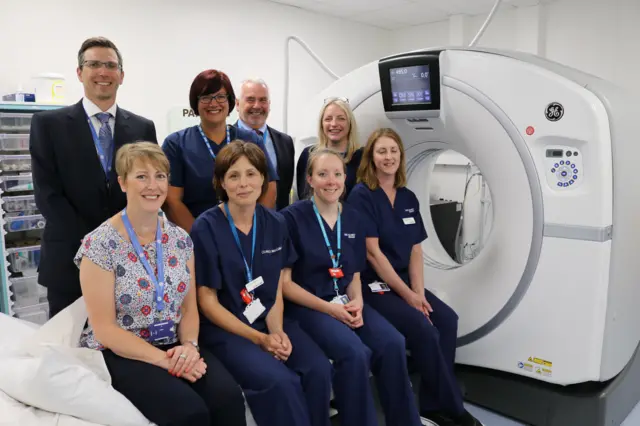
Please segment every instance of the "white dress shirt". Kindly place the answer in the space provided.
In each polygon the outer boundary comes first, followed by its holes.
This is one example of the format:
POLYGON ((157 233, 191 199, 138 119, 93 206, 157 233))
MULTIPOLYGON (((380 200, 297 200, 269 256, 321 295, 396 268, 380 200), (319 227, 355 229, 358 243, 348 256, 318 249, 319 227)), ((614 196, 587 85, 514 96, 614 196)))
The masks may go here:
MULTIPOLYGON (((83 106, 88 117, 89 117, 95 131, 95 134, 98 135, 102 124, 95 115, 103 111, 91 101, 84 97, 82 101, 83 106)), ((117 106, 114 102, 114 105, 104 112, 110 113, 112 115, 109 119, 109 125, 111 129, 112 136, 115 138, 115 118, 116 116, 117 106)))

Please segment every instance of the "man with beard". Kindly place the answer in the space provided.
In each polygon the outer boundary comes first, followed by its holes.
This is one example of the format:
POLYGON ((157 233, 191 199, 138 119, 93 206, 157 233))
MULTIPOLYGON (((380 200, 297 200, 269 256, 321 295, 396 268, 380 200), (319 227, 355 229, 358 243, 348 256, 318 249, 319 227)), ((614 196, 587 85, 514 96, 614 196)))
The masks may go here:
POLYGON ((292 137, 271 127, 266 124, 270 109, 270 99, 268 85, 262 79, 250 79, 244 81, 241 86, 239 96, 235 101, 240 119, 235 123, 236 127, 255 132, 263 140, 269 160, 277 171, 279 178, 277 185, 276 209, 280 210, 289 205, 294 171, 294 147, 292 137))

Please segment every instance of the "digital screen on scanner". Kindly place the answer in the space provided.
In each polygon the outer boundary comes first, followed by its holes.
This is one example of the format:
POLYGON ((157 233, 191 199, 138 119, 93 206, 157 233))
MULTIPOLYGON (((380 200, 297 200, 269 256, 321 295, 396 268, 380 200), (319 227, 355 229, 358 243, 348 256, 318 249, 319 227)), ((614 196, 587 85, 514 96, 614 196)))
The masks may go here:
POLYGON ((391 68, 390 73, 392 100, 392 105, 415 104, 430 104, 432 100, 430 72, 430 65, 419 65, 397 68, 391 68))
POLYGON ((547 150, 546 152, 546 156, 549 157, 554 158, 563 157, 563 150, 559 150, 555 149, 556 150, 547 150))

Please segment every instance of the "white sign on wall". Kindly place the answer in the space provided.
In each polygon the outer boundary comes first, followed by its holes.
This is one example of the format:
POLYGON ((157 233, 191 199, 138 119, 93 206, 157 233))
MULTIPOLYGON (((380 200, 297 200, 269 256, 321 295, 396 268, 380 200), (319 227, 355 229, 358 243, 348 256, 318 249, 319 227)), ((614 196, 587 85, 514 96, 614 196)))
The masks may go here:
MULTIPOLYGON (((187 106, 175 106, 169 109, 167 122, 168 124, 168 135, 179 130, 196 125, 200 123, 200 118, 196 116, 191 108, 187 106)), ((235 108, 227 118, 227 124, 234 124, 238 118, 235 108)))

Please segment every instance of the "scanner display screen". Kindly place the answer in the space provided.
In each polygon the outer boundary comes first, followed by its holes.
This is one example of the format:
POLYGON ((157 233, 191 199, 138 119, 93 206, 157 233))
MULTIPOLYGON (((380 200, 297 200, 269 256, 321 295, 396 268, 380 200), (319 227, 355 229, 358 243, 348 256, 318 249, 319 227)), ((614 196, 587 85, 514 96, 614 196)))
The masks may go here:
POLYGON ((413 104, 431 104, 432 98, 430 79, 430 65, 417 65, 398 68, 392 68, 389 70, 390 74, 392 97, 392 105, 413 104))

